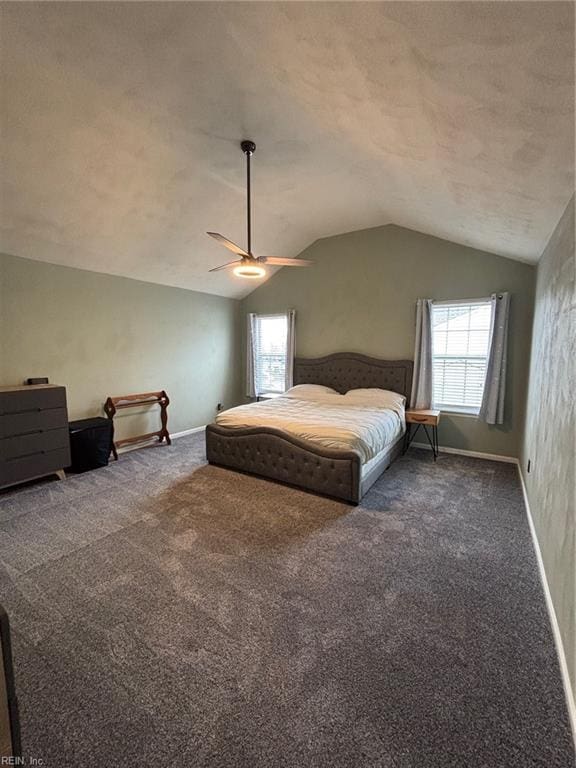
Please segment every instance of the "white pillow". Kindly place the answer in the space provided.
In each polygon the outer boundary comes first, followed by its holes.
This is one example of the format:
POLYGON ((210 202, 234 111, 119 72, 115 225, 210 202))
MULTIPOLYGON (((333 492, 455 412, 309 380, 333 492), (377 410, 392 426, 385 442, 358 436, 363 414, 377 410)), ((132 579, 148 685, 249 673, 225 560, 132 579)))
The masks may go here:
POLYGON ((335 390, 327 386, 310 384, 300 384, 292 387, 284 393, 284 397, 292 397, 302 399, 315 399, 315 397, 327 394, 338 394, 335 390))
POLYGON ((403 409, 406 401, 406 397, 394 392, 377 388, 366 388, 364 389, 358 389, 350 390, 343 396, 353 404, 362 405, 377 408, 382 408, 403 409))

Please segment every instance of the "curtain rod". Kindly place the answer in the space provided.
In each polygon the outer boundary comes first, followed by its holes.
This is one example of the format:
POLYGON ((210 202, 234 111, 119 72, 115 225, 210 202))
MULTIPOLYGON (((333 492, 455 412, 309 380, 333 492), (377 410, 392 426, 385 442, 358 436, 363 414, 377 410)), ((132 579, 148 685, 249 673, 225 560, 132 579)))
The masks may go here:
POLYGON ((253 313, 249 313, 261 318, 286 317, 288 313, 295 310, 290 309, 284 312, 268 313, 259 313, 257 312, 253 313))
MULTIPOLYGON (((466 305, 489 303, 491 300, 491 296, 486 297, 470 299, 446 300, 432 300, 432 303, 436 305, 457 305, 461 304, 466 305)), ((498 296, 501 298, 501 295, 498 296)))

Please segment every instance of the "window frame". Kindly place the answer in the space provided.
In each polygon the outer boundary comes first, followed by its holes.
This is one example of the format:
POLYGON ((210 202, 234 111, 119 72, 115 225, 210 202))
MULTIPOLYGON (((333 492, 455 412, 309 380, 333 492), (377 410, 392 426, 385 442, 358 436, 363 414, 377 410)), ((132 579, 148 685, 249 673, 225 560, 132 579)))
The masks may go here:
MULTIPOLYGON (((267 390, 258 391, 257 362, 258 353, 256 339, 254 339, 254 385, 256 392, 256 398, 271 399, 271 396, 276 397, 282 395, 286 390, 279 391, 265 389, 267 390)), ((259 320, 266 319, 274 319, 281 318, 285 319, 287 324, 289 323, 288 312, 277 312, 273 313, 253 313, 257 324, 259 320)), ((288 325, 287 328, 285 356, 287 356, 288 346, 288 325)), ((287 360, 285 359, 285 367, 287 364, 287 360)))
MULTIPOLYGON (((434 362, 435 358, 434 351, 434 332, 433 319, 434 307, 449 307, 461 305, 468 306, 483 306, 487 305, 491 308, 490 327, 492 323, 492 300, 490 296, 470 299, 442 300, 432 300, 430 338, 432 353, 432 408, 444 412, 472 418, 477 418, 480 412, 481 404, 477 407, 454 404, 445 404, 437 403, 434 399, 434 362)), ((486 365, 487 366, 490 350, 490 339, 488 339, 488 344, 485 357, 486 365)), ((484 378, 483 393, 487 381, 484 378)), ((461 356, 465 358, 468 356, 461 356)))

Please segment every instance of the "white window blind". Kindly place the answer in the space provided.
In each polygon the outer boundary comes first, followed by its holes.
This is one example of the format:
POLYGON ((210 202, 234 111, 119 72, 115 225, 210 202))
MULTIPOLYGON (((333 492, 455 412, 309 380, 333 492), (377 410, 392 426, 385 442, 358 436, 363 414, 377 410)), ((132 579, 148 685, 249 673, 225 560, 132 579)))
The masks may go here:
POLYGON ((489 299, 468 302, 434 303, 432 309, 433 405, 437 408, 467 412, 477 414, 480 408, 485 382, 491 319, 491 303, 489 299))
POLYGON ((288 318, 286 314, 276 315, 256 315, 254 330, 254 369, 255 389, 258 394, 268 394, 285 392, 288 331, 288 318))

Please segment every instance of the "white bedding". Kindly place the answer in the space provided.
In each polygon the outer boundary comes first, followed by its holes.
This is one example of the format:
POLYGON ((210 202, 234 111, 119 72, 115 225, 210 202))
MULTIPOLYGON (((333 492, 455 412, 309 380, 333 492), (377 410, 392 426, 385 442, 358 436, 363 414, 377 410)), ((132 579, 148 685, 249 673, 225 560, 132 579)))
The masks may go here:
POLYGON ((405 432, 404 406, 396 404, 389 408, 377 408, 356 403, 339 394, 318 394, 312 399, 302 399, 292 396, 283 396, 270 400, 236 407, 218 414, 216 421, 221 426, 232 428, 263 426, 279 429, 297 437, 326 447, 357 452, 364 464, 372 459, 405 432))

